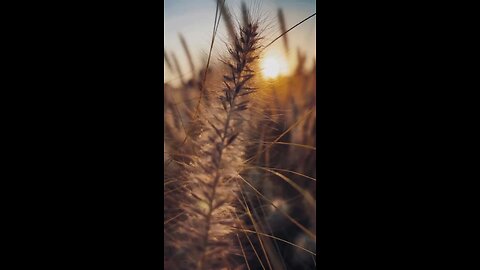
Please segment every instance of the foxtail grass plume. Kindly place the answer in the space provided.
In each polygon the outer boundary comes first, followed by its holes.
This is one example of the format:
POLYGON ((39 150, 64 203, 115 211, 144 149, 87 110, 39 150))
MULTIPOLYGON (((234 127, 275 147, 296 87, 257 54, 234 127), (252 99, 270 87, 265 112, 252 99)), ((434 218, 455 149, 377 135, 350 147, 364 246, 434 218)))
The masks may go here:
POLYGON ((185 83, 181 69, 175 54, 172 51, 172 54, 171 54, 174 64, 176 71, 180 79, 182 86, 186 85, 185 84, 185 83))
POLYGON ((220 13, 222 17, 226 27, 231 40, 234 43, 237 38, 237 36, 232 16, 229 10, 225 0, 217 0, 220 7, 220 13))
POLYGON ((168 56, 168 54, 166 50, 164 48, 164 59, 170 72, 174 72, 172 65, 168 56))
MULTIPOLYGON (((192 74, 192 76, 195 76, 195 68, 192 56, 191 57, 190 51, 183 35, 179 34, 179 38, 181 42, 183 48, 187 57, 188 61, 192 74)), ((193 79, 195 79, 194 77, 193 79)))
MULTIPOLYGON (((282 8, 278 9, 278 16, 281 32, 282 33, 286 33, 287 32, 285 19, 284 14, 282 8)), ((283 37, 284 44, 287 55, 289 53, 288 38, 287 34, 284 34, 283 37)))
POLYGON ((178 264, 177 269, 190 269, 204 270, 229 269, 236 264, 231 256, 237 249, 235 228, 240 221, 234 217, 239 210, 234 202, 238 192, 239 171, 244 161, 245 143, 243 139, 242 125, 243 121, 242 115, 248 108, 249 96, 257 90, 250 83, 255 74, 254 62, 258 59, 259 40, 258 23, 249 22, 244 26, 239 26, 237 37, 229 46, 228 51, 229 58, 226 62, 228 72, 224 75, 223 88, 217 101, 210 109, 213 115, 211 118, 206 117, 203 121, 203 131, 192 140, 197 149, 196 154, 185 168, 184 179, 189 191, 182 199, 181 208, 185 214, 184 218, 177 223, 177 230, 174 243, 178 264))

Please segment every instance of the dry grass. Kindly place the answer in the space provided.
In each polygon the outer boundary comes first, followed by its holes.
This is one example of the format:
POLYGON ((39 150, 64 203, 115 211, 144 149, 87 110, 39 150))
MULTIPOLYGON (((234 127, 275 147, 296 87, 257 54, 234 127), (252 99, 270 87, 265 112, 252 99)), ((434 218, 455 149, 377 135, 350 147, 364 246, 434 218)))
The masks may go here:
MULTIPOLYGON (((305 66, 305 56, 298 50, 299 64, 295 73, 267 83, 262 79, 258 65, 266 46, 271 45, 262 38, 264 26, 249 12, 249 8, 242 2, 241 22, 236 23, 223 0, 218 0, 213 35, 214 39, 220 18, 224 21, 229 35, 229 40, 222 58, 222 66, 205 66, 200 73, 196 72, 191 52, 185 38, 180 34, 180 40, 188 60, 191 72, 190 78, 181 72, 176 56, 164 49, 167 68, 175 70, 181 82, 180 88, 165 83, 164 117, 165 121, 164 226, 165 243, 164 264, 166 269, 195 269, 200 270, 231 269, 314 269, 316 257, 316 155, 316 106, 315 102, 316 80, 315 67, 309 71, 305 66)), ((281 32, 288 32, 281 9, 278 13, 281 32)), ((283 34, 286 50, 288 45, 287 37, 283 34)))

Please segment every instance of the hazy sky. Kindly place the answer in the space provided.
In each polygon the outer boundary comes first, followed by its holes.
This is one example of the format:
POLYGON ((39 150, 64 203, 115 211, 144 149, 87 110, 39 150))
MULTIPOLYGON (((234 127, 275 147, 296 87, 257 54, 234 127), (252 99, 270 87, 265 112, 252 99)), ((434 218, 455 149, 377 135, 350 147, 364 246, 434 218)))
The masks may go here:
MULTIPOLYGON (((203 64, 201 58, 207 56, 211 40, 216 6, 216 0, 164 0, 164 41, 164 47, 168 53, 175 53, 184 73, 189 71, 187 59, 180 42, 178 35, 182 34, 188 44, 197 70, 203 64)), ((315 0, 245 0, 247 6, 260 6, 259 12, 266 21, 270 28, 266 32, 266 38, 267 42, 273 39, 281 33, 279 26, 277 15, 278 8, 282 8, 285 16, 287 29, 316 12, 316 5, 315 0)), ((289 45, 291 49, 301 48, 307 54, 308 66, 312 62, 313 57, 316 57, 315 45, 316 31, 316 16, 289 32, 289 45)), ((225 47, 224 41, 229 40, 222 20, 215 42, 213 59, 217 58, 225 47)), ((226 0, 229 9, 240 18, 240 13, 241 0, 226 0)), ((267 49, 266 53, 284 53, 283 41, 280 39, 267 49)), ((289 60, 291 65, 296 64, 295 51, 290 53, 289 60)), ((165 68, 165 82, 178 76, 170 74, 165 68)))

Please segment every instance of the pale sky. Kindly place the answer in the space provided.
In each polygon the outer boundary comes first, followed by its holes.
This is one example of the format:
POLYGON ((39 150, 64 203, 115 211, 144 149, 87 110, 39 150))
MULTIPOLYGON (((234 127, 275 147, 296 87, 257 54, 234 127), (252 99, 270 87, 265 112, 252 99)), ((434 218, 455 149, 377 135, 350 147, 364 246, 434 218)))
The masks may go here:
MULTIPOLYGON (((164 48, 169 53, 175 52, 184 74, 189 71, 187 58, 181 45, 178 34, 182 33, 188 45, 197 70, 205 64, 200 59, 207 56, 211 41, 216 5, 216 0, 164 0, 164 48)), ((281 33, 277 15, 278 8, 282 8, 285 17, 287 29, 316 12, 316 0, 245 0, 247 6, 260 6, 259 12, 269 25, 265 38, 267 43, 275 38, 281 33)), ((296 48, 300 47, 307 56, 307 65, 310 66, 316 56, 316 15, 288 33, 290 52, 288 62, 293 66, 296 62, 296 48)), ((224 41, 229 40, 222 20, 215 42, 212 60, 216 60, 225 48, 224 41)), ((274 53, 284 53, 283 39, 279 39, 266 50, 265 54, 274 53)), ((241 0, 226 0, 226 3, 233 14, 240 18, 240 13, 241 0)), ((165 82, 178 77, 165 70, 165 82)))

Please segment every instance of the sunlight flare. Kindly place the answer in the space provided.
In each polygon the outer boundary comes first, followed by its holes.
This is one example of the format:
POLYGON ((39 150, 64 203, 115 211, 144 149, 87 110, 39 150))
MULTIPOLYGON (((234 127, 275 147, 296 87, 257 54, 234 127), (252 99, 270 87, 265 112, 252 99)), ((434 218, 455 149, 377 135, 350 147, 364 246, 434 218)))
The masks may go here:
POLYGON ((262 72, 265 78, 272 79, 277 77, 281 75, 286 75, 288 72, 288 66, 287 61, 283 56, 279 55, 267 55, 263 60, 261 64, 261 66, 262 72))

